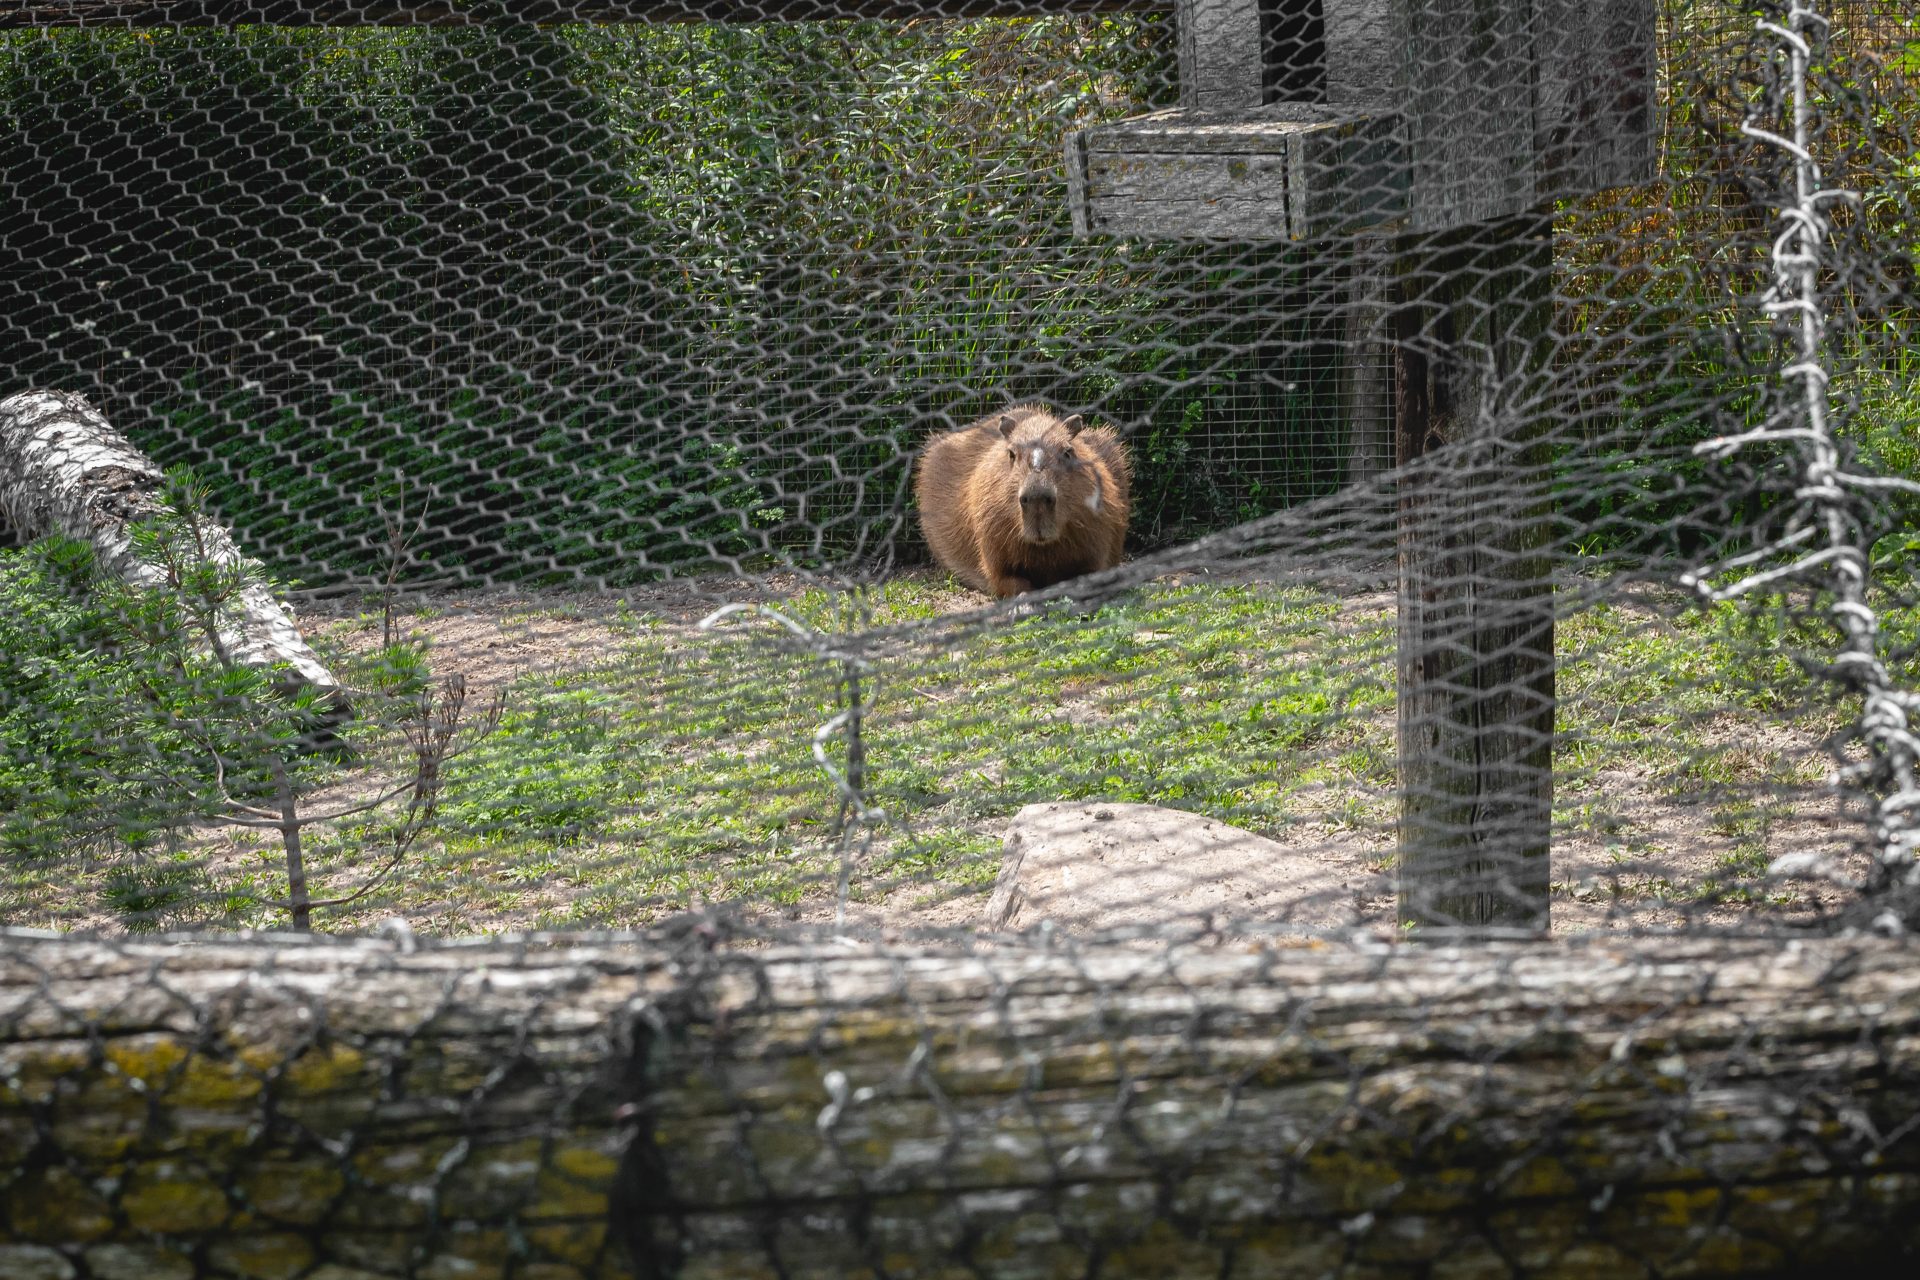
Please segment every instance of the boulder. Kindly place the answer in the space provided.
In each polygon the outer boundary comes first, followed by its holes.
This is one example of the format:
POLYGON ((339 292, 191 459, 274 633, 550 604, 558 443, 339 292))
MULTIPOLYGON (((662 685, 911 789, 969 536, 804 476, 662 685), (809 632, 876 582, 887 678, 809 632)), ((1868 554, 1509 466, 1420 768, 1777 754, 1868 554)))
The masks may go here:
POLYGON ((1000 873, 982 921, 986 930, 1025 929, 1045 919, 1078 934, 1204 918, 1321 929, 1354 924, 1359 917, 1358 900, 1380 890, 1360 848, 1325 845, 1291 847, 1202 815, 1144 804, 1097 801, 1039 803, 1022 808, 1009 825, 1000 873))

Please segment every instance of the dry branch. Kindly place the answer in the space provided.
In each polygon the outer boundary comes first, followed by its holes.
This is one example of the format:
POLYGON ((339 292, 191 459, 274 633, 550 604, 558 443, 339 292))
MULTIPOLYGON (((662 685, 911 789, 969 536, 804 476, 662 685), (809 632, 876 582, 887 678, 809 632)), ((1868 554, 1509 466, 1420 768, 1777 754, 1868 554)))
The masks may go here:
POLYGON ((1727 1275, 1913 1257, 1920 1231, 1920 944, 1881 939, 1772 942, 1678 939, 1471 947, 915 952, 708 951, 693 934, 678 949, 589 939, 404 948, 376 941, 98 942, 19 933, 0 936, 0 1273, 138 1254, 159 1274, 287 1275, 329 1263, 377 1276, 1282 1276, 1727 1275))
MULTIPOLYGON (((164 479, 160 469, 81 396, 53 391, 29 391, 0 400, 0 520, 22 541, 55 534, 90 542, 102 569, 137 587, 167 589, 167 569, 140 556, 131 533, 140 522, 173 515, 160 491, 164 479)), ((266 586, 250 581, 219 609, 218 640, 232 662, 282 671, 287 681, 330 692, 337 703, 345 705, 338 681, 305 642, 296 626, 266 586)), ((248 564, 226 530, 203 520, 200 527, 207 563, 224 568, 248 564)))

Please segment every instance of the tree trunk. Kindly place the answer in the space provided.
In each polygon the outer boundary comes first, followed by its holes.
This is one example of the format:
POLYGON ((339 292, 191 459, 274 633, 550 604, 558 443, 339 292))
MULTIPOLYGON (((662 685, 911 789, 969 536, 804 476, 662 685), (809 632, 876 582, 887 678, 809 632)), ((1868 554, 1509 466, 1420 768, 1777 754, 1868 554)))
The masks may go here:
MULTIPOLYGON (((0 401, 0 518, 22 542, 56 533, 91 543, 102 569, 137 587, 167 590, 166 569, 138 556, 130 531, 140 521, 170 514, 161 492, 161 470, 80 396, 52 391, 28 391, 0 401)), ((327 691, 340 708, 346 703, 338 682, 305 642, 294 623, 264 584, 252 583, 220 610, 217 639, 231 661, 244 665, 280 668, 287 683, 327 691)), ((226 529, 206 524, 207 560, 220 567, 247 564, 226 529)))
POLYGON ((1920 1253, 1920 943, 1910 940, 1581 939, 1541 945, 1006 949, 943 954, 845 949, 710 951, 695 928, 674 949, 589 939, 408 946, 286 937, 177 945, 0 933, 0 1275, 284 1276, 336 1265, 357 1276, 1002 1277, 1732 1275, 1895 1263, 1920 1253))

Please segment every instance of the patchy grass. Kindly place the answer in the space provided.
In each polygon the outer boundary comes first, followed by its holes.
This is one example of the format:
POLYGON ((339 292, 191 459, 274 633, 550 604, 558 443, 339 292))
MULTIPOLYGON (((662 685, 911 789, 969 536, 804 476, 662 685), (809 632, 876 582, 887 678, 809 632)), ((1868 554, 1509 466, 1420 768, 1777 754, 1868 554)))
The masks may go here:
MULTIPOLYGON (((1004 820, 1028 802, 1096 797, 1193 809, 1272 836, 1304 822, 1330 832, 1383 832, 1394 820, 1393 620, 1388 600, 1358 603, 1266 584, 1197 584, 1150 587, 1088 615, 1059 609, 972 629, 943 617, 941 596, 925 582, 903 578, 858 601, 807 593, 781 606, 789 617, 821 629, 906 628, 863 677, 869 800, 885 820, 853 841, 855 899, 905 878, 976 890, 992 882, 1004 820)), ((520 682, 502 734, 458 767, 441 856, 411 887, 482 914, 533 915, 543 923, 638 922, 671 905, 742 898, 791 908, 826 891, 840 867, 837 795, 813 754, 815 732, 843 707, 840 665, 781 645, 788 633, 774 622, 742 616, 709 633, 642 621, 614 660, 588 671, 520 682)), ((1778 658, 1778 643, 1722 611, 1663 613, 1617 603, 1589 609, 1562 624, 1563 768, 1586 782, 1562 788, 1561 829, 1600 831, 1626 859, 1677 839, 1710 839, 1729 850, 1729 874, 1755 870, 1770 827, 1750 793, 1779 774, 1778 753, 1751 744, 1752 732, 1793 713, 1807 734, 1816 728, 1798 671, 1778 658), (1623 763, 1670 797, 1713 796, 1711 810, 1690 828, 1657 831, 1609 809, 1597 772, 1623 763)), ((842 739, 828 736, 828 760, 844 768, 842 739)))
MULTIPOLYGON (((860 835, 858 893, 900 878, 979 888, 997 872, 999 822, 1030 801, 1097 796, 1194 808, 1260 829, 1288 818, 1290 797, 1308 783, 1361 770, 1377 788, 1391 783, 1390 623, 1383 612, 1358 618, 1332 600, 1270 587, 1160 587, 1088 614, 1052 610, 1009 623, 968 629, 941 618, 942 596, 922 582, 898 580, 858 601, 859 623, 870 628, 907 628, 862 677, 869 801, 885 819, 860 835), (1343 685, 1323 660, 1334 635, 1372 652, 1343 685), (1292 772, 1272 765, 1298 751, 1313 763, 1292 772)), ((593 670, 518 682, 502 732, 456 766, 444 815, 444 847, 431 873, 412 877, 411 893, 469 891, 471 877, 520 881, 545 923, 640 919, 668 904, 741 897, 792 906, 838 873, 837 796, 813 753, 815 734, 842 706, 842 666, 781 644, 789 634, 774 622, 742 616, 708 633, 641 623, 614 660, 593 670), (529 866, 554 867, 549 876, 515 876, 529 866)), ((785 615, 813 627, 847 629, 856 604, 818 592, 782 604, 785 615)), ((836 767, 844 767, 844 740, 833 734, 824 745, 836 767)))
MULTIPOLYGON (((840 799, 814 753, 816 735, 845 705, 845 663, 804 650, 776 620, 742 613, 703 633, 681 618, 568 604, 502 613, 500 623, 545 619, 605 629, 591 661, 514 678, 499 731, 450 767, 437 832, 388 888, 320 924, 352 929, 395 911, 434 931, 473 932, 532 925, 636 924, 695 903, 745 900, 796 913, 828 896, 847 856, 854 898, 880 899, 898 882, 978 891, 995 876, 1004 820, 1028 802, 1095 797, 1193 809, 1280 839, 1290 830, 1386 838, 1395 817, 1394 620, 1390 597, 1351 600, 1260 582, 1152 584, 1089 613, 1062 607, 986 622, 952 616, 952 591, 926 577, 902 577, 857 598, 801 592, 779 606, 788 618, 825 633, 883 632, 861 677, 871 824, 839 829, 840 799)), ((1612 880, 1606 894, 1677 902, 1754 876, 1811 776, 1803 756, 1833 722, 1766 624, 1663 600, 1595 605, 1562 622, 1556 817, 1558 847, 1583 849, 1612 880), (1692 877, 1661 873, 1650 860, 1697 844, 1692 877)), ((122 900, 221 925, 274 923, 252 900, 274 893, 275 849, 230 842, 218 856, 174 857, 131 881, 108 862, 78 874, 77 893, 111 911, 122 900)), ((379 861, 383 818, 312 834, 310 858, 322 880, 348 884, 379 861)), ((14 869, 3 909, 16 921, 53 910, 49 881, 14 869)), ((828 731, 820 744, 834 768, 846 769, 844 735, 828 731)), ((437 672, 462 670, 463 653, 440 645, 429 654, 437 672)), ((1568 897, 1593 893, 1591 868, 1558 884, 1568 897)))

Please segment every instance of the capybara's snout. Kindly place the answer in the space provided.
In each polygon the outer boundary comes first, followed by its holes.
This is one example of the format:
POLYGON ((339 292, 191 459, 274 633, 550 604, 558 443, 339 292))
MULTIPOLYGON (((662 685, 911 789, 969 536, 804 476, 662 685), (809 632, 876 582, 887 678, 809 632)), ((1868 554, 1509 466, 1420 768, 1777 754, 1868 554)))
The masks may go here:
POLYGON ((1018 495, 1024 535, 1030 541, 1041 545, 1052 541, 1059 535, 1058 504, 1059 494, 1057 486, 1042 476, 1031 476, 1021 487, 1018 495))

